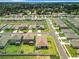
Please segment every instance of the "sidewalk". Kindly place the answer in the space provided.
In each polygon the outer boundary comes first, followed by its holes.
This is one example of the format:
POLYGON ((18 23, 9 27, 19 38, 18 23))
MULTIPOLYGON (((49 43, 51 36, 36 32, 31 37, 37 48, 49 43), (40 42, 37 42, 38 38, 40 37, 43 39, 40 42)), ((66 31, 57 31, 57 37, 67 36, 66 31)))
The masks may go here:
POLYGON ((13 33, 17 33, 17 30, 14 30, 13 33))
POLYGON ((61 42, 62 45, 70 45, 70 43, 61 42))
POLYGON ((79 57, 70 57, 67 59, 79 59, 79 57))
POLYGON ((31 30, 27 31, 30 33, 33 31, 31 30))
POLYGON ((0 33, 4 33, 4 31, 3 29, 0 33))

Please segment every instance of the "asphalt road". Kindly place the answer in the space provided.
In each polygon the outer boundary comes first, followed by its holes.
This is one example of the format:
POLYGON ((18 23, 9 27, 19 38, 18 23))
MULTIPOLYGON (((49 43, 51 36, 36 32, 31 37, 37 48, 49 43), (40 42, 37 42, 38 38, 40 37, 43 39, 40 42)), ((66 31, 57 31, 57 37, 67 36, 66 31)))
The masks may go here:
POLYGON ((51 24, 49 19, 46 19, 46 20, 48 24, 48 26, 50 30, 51 35, 56 39, 54 40, 59 54, 60 58, 61 59, 68 59, 68 57, 63 47, 58 39, 58 37, 55 33, 55 31, 52 27, 52 24, 51 24))

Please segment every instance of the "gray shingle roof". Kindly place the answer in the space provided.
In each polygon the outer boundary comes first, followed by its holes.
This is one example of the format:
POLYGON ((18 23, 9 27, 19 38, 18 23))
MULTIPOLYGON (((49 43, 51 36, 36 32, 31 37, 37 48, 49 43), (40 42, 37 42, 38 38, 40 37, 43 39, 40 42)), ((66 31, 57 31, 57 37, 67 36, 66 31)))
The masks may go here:
POLYGON ((1 35, 0 42, 0 46, 4 46, 3 47, 6 45, 10 38, 10 34, 6 35, 7 34, 1 34, 0 37, 1 35))
POLYGON ((72 40, 70 41, 72 46, 76 48, 79 48, 79 39, 75 39, 77 40, 72 40))
POLYGON ((28 39, 26 40, 33 39, 34 39, 34 36, 30 35, 24 35, 23 38, 23 40, 25 40, 28 39))

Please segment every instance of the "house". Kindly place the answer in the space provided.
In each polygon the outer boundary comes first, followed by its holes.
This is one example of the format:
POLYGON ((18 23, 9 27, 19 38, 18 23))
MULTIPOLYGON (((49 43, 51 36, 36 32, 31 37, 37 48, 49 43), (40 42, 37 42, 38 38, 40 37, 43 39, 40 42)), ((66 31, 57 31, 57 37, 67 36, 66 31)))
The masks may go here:
POLYGON ((26 33, 23 37, 23 43, 26 44, 32 45, 35 44, 35 36, 30 35, 26 35, 26 33))
POLYGON ((6 29, 8 24, 4 24, 2 28, 0 29, 5 30, 6 29))
POLYGON ((0 34, 0 49, 3 49, 6 45, 8 42, 10 38, 10 37, 9 33, 8 35, 4 34, 0 34))
POLYGON ((19 26, 20 25, 14 25, 13 28, 14 30, 18 30, 19 26))
POLYGON ((29 25, 29 28, 27 29, 32 30, 32 25, 29 25))
POLYGON ((39 30, 44 30, 44 25, 38 25, 35 27, 39 30))
POLYGON ((57 19, 55 18, 54 20, 57 26, 61 28, 62 29, 67 29, 68 28, 66 24, 62 23, 64 22, 58 18, 57 19))
POLYGON ((31 31, 33 29, 44 30, 45 26, 44 28, 44 25, 30 25, 29 28, 31 31))
POLYGON ((29 25, 29 30, 36 29, 36 25, 29 25))
POLYGON ((32 25, 32 29, 36 29, 36 25, 32 25))
POLYGON ((13 30, 15 30, 15 26, 13 24, 11 28, 13 30))
POLYGON ((48 45, 47 41, 44 37, 40 36, 37 36, 36 39, 36 49, 48 49, 48 45))
POLYGON ((18 29, 20 30, 24 30, 28 29, 28 25, 20 25, 18 29))
POLYGON ((20 45, 22 41, 22 37, 24 36, 18 34, 17 35, 13 35, 9 41, 10 44, 13 45, 20 45))
POLYGON ((72 31, 69 30, 71 29, 61 29, 61 30, 67 38, 68 40, 72 40, 79 39, 79 36, 75 33, 72 31))
POLYGON ((12 29, 13 26, 11 25, 7 25, 5 29, 6 30, 12 29))
POLYGON ((2 23, 0 26, 0 29, 1 31, 4 26, 2 23))
POLYGON ((74 39, 76 40, 71 40, 70 43, 73 48, 75 48, 79 49, 79 39, 74 39))

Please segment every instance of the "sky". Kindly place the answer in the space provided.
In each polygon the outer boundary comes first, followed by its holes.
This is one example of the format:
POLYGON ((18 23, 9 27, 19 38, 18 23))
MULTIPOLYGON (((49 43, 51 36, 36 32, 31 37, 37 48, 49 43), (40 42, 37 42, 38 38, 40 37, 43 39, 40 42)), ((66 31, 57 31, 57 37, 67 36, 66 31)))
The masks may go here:
POLYGON ((79 0, 0 0, 0 2, 79 2, 79 0))

